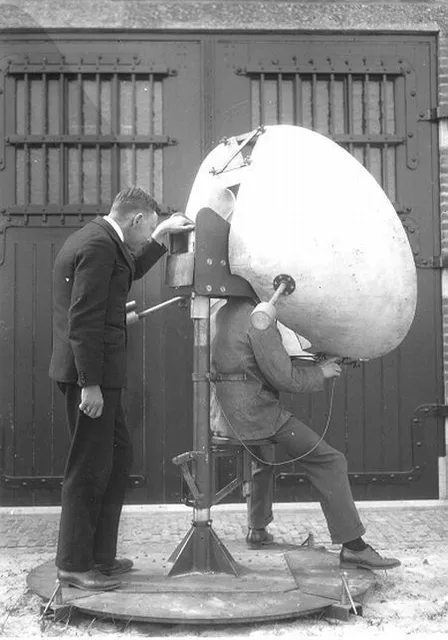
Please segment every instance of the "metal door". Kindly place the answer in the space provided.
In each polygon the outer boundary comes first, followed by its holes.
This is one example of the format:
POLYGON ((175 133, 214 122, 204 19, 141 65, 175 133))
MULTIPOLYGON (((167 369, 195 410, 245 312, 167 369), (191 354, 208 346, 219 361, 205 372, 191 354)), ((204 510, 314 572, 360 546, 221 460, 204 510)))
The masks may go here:
MULTIPOLYGON (((436 145, 435 126, 423 119, 435 100, 434 40, 430 37, 254 35, 249 36, 189 35, 64 36, 56 41, 29 33, 4 39, 0 53, 0 137, 0 498, 3 504, 57 504, 68 440, 60 394, 46 377, 51 348, 51 272, 55 254, 68 234, 98 213, 104 213, 121 185, 138 182, 169 206, 183 208, 203 153, 222 137, 243 133, 262 123, 295 123, 316 129, 343 144, 371 170, 397 206, 419 261, 419 297, 416 321, 402 346, 385 358, 346 371, 338 387, 328 441, 346 452, 357 498, 412 498, 437 496, 438 419, 422 420, 434 410, 415 412, 418 406, 442 401, 440 273, 427 267, 439 252, 436 145), (29 56, 23 56, 25 37, 29 56)), ((170 307, 130 330, 126 405, 135 454, 130 502, 178 502, 181 479, 170 458, 191 448, 191 328, 187 307, 170 307)), ((131 291, 141 309, 174 294, 163 286, 163 260, 131 291)), ((319 394, 285 399, 298 415, 320 432, 325 422, 328 397, 319 394)), ((308 500, 311 496, 298 466, 283 468, 277 479, 277 500, 308 500)))
MULTIPOLYGON (((365 165, 387 192, 408 231, 418 266, 418 308, 412 328, 402 345, 386 357, 345 370, 342 380, 338 382, 327 441, 346 454, 356 499, 436 498, 438 494, 438 455, 444 455, 443 424, 433 407, 423 406, 443 402, 442 373, 440 272, 433 268, 432 257, 439 255, 438 178, 436 155, 436 128, 425 118, 429 109, 435 106, 436 88, 434 60, 435 42, 431 37, 329 36, 284 36, 221 38, 217 44, 215 96, 216 113, 215 138, 251 130, 259 124, 289 123, 308 127, 334 139, 365 165)), ((329 402, 328 393, 285 398, 285 402, 307 423, 320 433, 325 425, 329 402)), ((276 500, 283 501, 313 498, 298 464, 278 468, 276 500)), ((279 452, 279 459, 286 459, 284 452, 279 452)))
MULTIPOLYGON (((199 49, 197 43, 155 38, 150 42, 131 38, 120 40, 97 37, 94 42, 79 37, 56 41, 27 35, 27 56, 20 38, 3 43, 0 53, 0 107, 5 129, 0 136, 0 265, 1 458, 1 499, 3 504, 58 504, 68 438, 60 392, 47 376, 51 347, 52 269, 55 256, 67 235, 99 213, 107 213, 115 193, 124 185, 135 183, 150 190, 158 200, 182 209, 201 156, 201 129, 199 101, 200 78, 199 49)), ((189 385, 191 362, 189 307, 176 306, 161 312, 129 330, 129 384, 126 396, 126 409, 134 446, 134 466, 130 499, 139 502, 160 502, 175 499, 181 483, 170 458, 190 447, 191 403, 189 385)), ((164 260, 131 289, 140 310, 174 294, 164 287, 164 260)))

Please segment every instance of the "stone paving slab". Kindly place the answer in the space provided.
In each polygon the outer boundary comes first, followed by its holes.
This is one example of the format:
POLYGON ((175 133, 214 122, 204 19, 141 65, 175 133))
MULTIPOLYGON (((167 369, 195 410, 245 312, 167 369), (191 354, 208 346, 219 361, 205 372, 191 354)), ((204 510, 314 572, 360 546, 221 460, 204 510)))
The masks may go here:
MULTIPOLYGON (((423 548, 448 542, 448 501, 428 506, 412 505, 408 503, 389 503, 384 506, 363 506, 363 502, 357 505, 363 522, 367 530, 365 539, 380 550, 394 547, 411 548, 423 548)), ((129 506, 124 509, 120 527, 119 548, 149 550, 152 544, 168 543, 174 546, 183 538, 191 526, 192 509, 181 506, 175 508, 162 506, 135 508, 129 506)), ((18 510, 2 508, 0 514, 0 553, 5 553, 7 549, 52 549, 56 546, 59 517, 58 509, 44 509, 18 510)), ((308 504, 280 505, 274 507, 274 521, 269 528, 278 543, 300 544, 312 532, 317 543, 332 546, 320 505, 308 504)), ((246 515, 244 505, 225 505, 212 509, 213 528, 222 540, 243 540, 246 533, 246 515)))

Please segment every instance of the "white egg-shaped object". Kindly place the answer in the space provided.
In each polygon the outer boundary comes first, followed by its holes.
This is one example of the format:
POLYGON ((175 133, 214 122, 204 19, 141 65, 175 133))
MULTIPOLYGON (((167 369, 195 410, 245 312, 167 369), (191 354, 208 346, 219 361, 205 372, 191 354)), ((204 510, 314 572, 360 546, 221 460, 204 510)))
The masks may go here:
POLYGON ((311 342, 313 351, 359 359, 368 359, 382 356, 397 347, 409 331, 416 309, 416 272, 413 256, 405 231, 389 199, 372 175, 350 154, 329 138, 307 129, 290 125, 268 126, 251 140, 250 153, 237 153, 244 136, 219 144, 206 158, 198 173, 187 208, 187 214, 194 218, 201 206, 211 206, 231 222, 229 241, 229 263, 231 272, 245 278, 262 301, 268 301, 275 292, 274 279, 284 273, 294 279, 296 289, 289 295, 281 295, 276 304, 278 320, 311 342), (228 192, 229 186, 236 195, 234 203, 228 192))

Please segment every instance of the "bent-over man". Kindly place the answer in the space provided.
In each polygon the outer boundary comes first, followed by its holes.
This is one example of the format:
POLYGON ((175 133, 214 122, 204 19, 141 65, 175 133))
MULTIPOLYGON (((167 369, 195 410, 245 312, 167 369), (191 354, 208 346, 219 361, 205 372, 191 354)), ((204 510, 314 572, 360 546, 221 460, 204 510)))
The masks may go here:
MULTIPOLYGON (((320 439, 318 435, 284 408, 279 399, 280 392, 298 393, 323 390, 324 380, 340 376, 342 370, 334 357, 313 366, 301 368, 293 364, 282 342, 280 333, 275 323, 265 330, 253 328, 250 317, 256 303, 249 298, 230 298, 213 316, 214 335, 211 346, 211 374, 219 374, 211 396, 211 427, 214 432, 227 437, 253 441, 267 439, 274 443, 281 443, 291 459, 305 455, 299 462, 317 493, 333 543, 342 545, 340 559, 343 564, 374 569, 389 569, 401 565, 400 561, 393 558, 384 558, 362 539, 365 531, 352 497, 345 456, 320 439)), ((272 543, 274 537, 265 529, 272 520, 273 484, 274 467, 254 460, 250 495, 248 499, 248 525, 247 544, 252 548, 272 543)), ((267 448, 257 447, 257 457, 267 462, 267 448)))

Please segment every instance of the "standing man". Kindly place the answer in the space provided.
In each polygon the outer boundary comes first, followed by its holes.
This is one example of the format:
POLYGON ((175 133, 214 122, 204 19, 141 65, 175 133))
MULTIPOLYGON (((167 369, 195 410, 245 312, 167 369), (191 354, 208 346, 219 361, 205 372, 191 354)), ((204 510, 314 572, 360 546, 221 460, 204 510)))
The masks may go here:
POLYGON ((131 560, 115 558, 119 521, 132 460, 131 442, 126 426, 122 403, 122 390, 126 383, 126 301, 133 280, 141 278, 167 250, 162 241, 167 233, 186 232, 194 227, 193 223, 179 213, 158 224, 158 205, 150 195, 138 187, 129 187, 117 193, 108 216, 95 218, 68 238, 56 258, 54 270, 53 348, 49 376, 57 382, 65 397, 67 421, 71 437, 62 490, 62 506, 56 562, 60 581, 73 587, 92 590, 111 590, 121 585, 116 576, 130 570, 133 564, 131 560))
MULTIPOLYGON (((353 500, 347 472, 347 463, 344 455, 321 440, 315 432, 296 418, 281 405, 279 398, 280 392, 294 393, 319 391, 323 388, 324 380, 339 377, 342 370, 333 357, 314 366, 298 368, 292 363, 282 343, 280 332, 274 323, 265 330, 253 328, 250 317, 256 302, 247 298, 231 298, 216 313, 213 324, 214 334, 211 346, 212 374, 218 375, 211 398, 211 425, 214 432, 227 437, 249 441, 264 439, 283 444, 290 458, 301 458, 300 463, 318 495, 333 543, 342 545, 340 556, 342 564, 373 569, 387 569, 399 566, 401 561, 393 558, 384 558, 363 540, 364 528, 353 500)), ((274 537, 265 529, 273 519, 272 511, 274 467, 254 460, 251 490, 248 500, 248 519, 249 529, 246 540, 249 547, 253 548, 272 543, 274 537)), ((258 446, 256 457, 269 463, 267 448, 258 446)))

